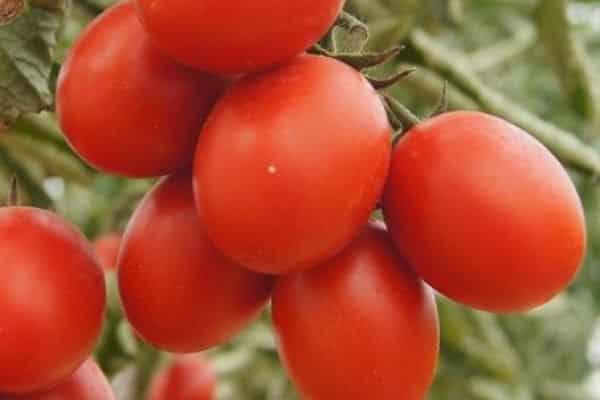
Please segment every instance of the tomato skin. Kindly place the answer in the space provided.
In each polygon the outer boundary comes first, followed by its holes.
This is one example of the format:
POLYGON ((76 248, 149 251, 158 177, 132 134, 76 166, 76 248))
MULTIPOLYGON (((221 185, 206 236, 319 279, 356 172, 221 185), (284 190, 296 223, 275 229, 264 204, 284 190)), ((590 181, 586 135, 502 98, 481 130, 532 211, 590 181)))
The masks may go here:
POLYGON ((115 233, 109 233, 96 239, 94 243, 94 248, 100 264, 105 271, 115 270, 117 265, 117 261, 122 235, 115 233))
POLYGON ((319 40, 334 22, 343 5, 344 0, 297 0, 292 2, 275 0, 257 0, 250 2, 235 2, 219 0, 204 0, 200 2, 193 0, 138 0, 137 5, 141 20, 156 46, 180 62, 210 72, 228 75, 256 71, 287 61, 308 48, 319 40))
POLYGON ((180 356, 170 365, 154 377, 148 395, 147 400, 214 400, 216 397, 216 376, 210 365, 197 355, 190 355, 188 356, 180 356))
POLYGON ((586 237, 582 206, 568 175, 558 161, 538 142, 520 129, 498 118, 476 112, 455 112, 436 117, 414 128, 398 144, 393 156, 392 167, 384 198, 385 219, 398 249, 420 276, 437 290, 454 300, 484 310, 503 313, 523 311, 545 303, 562 289, 573 279, 583 259, 586 237))
POLYGON ((17 394, 45 389, 68 376, 89 356, 99 336, 102 326, 106 299, 103 273, 97 263, 91 247, 80 233, 57 215, 40 209, 21 207, 0 208, 0 259, 2 263, 0 270, 0 366, 0 392, 17 394))
POLYGON ((57 90, 57 109, 61 126, 73 150, 93 166, 105 172, 131 177, 150 177, 168 174, 191 163, 198 131, 211 107, 222 90, 224 84, 221 79, 195 72, 177 64, 151 46, 137 18, 133 3, 128 1, 115 5, 94 21, 81 36, 61 69, 57 90))
POLYGON ((119 258, 118 279, 122 303, 127 318, 140 336, 157 347, 169 351, 179 353, 197 352, 219 344, 235 334, 256 317, 270 297, 273 282, 273 278, 248 271, 225 259, 210 243, 197 217, 193 196, 191 175, 186 172, 165 178, 149 193, 138 207, 125 233, 119 258))
POLYGON ((432 381, 436 366, 439 348, 439 331, 436 305, 432 291, 420 281, 395 251, 388 235, 380 226, 369 225, 357 239, 335 258, 315 269, 282 277, 277 282, 273 297, 273 320, 279 343, 280 354, 296 386, 306 399, 317 400, 375 399, 382 400, 423 400, 432 381))
POLYGON ((51 389, 47 391, 36 393, 3 397, 1 394, 0 397, 4 400, 115 400, 111 387, 103 373, 93 360, 89 359, 72 375, 64 381, 51 389))
POLYGON ((255 271, 276 274, 313 267, 341 251, 356 235, 367 221, 383 189, 391 155, 391 131, 385 111, 375 91, 359 73, 343 63, 329 58, 306 55, 297 58, 285 67, 237 81, 217 104, 207 121, 198 144, 194 169, 197 206, 211 240, 227 257, 255 271))

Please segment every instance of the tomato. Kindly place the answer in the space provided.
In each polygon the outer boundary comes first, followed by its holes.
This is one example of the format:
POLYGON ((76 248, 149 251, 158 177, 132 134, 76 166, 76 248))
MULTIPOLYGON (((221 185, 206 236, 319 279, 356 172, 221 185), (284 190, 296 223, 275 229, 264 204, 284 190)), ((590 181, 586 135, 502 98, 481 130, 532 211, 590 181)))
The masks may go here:
POLYGON ((356 235, 367 221, 383 189, 391 155, 391 130, 383 107, 376 92, 358 71, 334 59, 308 55, 299 57, 284 67, 237 81, 215 107, 202 132, 197 148, 195 166, 195 186, 198 209, 207 231, 215 246, 231 259, 255 271, 277 274, 313 267, 341 251, 356 235))
POLYGON ((495 312, 514 312, 526 310, 548 301, 572 280, 582 262, 586 238, 582 206, 568 175, 557 160, 537 141, 520 129, 498 118, 476 112, 455 112, 436 117, 415 127, 398 144, 393 156, 392 167, 384 198, 385 218, 398 249, 416 271, 433 287, 453 300, 480 309, 495 312))
POLYGON ((95 251, 100 263, 104 270, 114 270, 117 265, 117 261, 121 240, 121 235, 116 233, 110 233, 112 234, 107 234, 100 237, 94 242, 95 251))
POLYGON ((249 72, 267 68, 290 59, 305 50, 319 40, 334 22, 343 5, 344 0, 299 0, 291 1, 269 0, 240 1, 236 2, 224 0, 204 0, 200 2, 193 0, 136 0, 142 22, 156 45, 172 57, 185 64, 214 73, 233 74, 249 72))
POLYGON ((216 376, 209 364, 197 355, 191 355, 189 356, 180 356, 170 365, 154 377, 149 391, 148 400, 212 400, 216 399, 216 376))
POLYGON ((40 209, 21 207, 0 208, 0 311, 0 393, 25 393, 44 389, 69 376, 88 357, 101 331, 106 299, 103 273, 97 263, 91 247, 80 233, 57 215, 40 209))
POLYGON ((270 297, 273 279, 246 270, 229 261, 216 250, 206 237, 204 226, 199 222, 194 205, 191 174, 182 173, 162 180, 144 199, 134 214, 125 234, 119 259, 118 280, 123 307, 129 321, 140 336, 157 347, 174 352, 195 352, 219 344, 234 335, 256 316, 270 297))
POLYGON ((115 400, 112 389, 105 376, 93 360, 88 360, 72 375, 63 382, 49 390, 44 392, 23 395, 9 396, 0 396, 4 400, 115 400))
POLYGON ((438 318, 433 293, 417 277, 394 250, 388 234, 380 226, 370 225, 338 256, 315 269, 282 277, 277 282, 273 297, 273 319, 278 339, 280 354, 292 378, 304 398, 315 400, 375 399, 380 400, 423 400, 432 381, 437 361, 439 342, 438 318))
POLYGON ((223 86, 222 80, 190 70, 177 64, 161 54, 151 46, 137 18, 133 2, 124 2, 116 5, 102 15, 85 31, 72 50, 62 68, 58 82, 56 102, 61 126, 71 146, 81 157, 94 166, 106 172, 133 177, 147 177, 164 175, 185 166, 191 162, 198 131, 223 86))

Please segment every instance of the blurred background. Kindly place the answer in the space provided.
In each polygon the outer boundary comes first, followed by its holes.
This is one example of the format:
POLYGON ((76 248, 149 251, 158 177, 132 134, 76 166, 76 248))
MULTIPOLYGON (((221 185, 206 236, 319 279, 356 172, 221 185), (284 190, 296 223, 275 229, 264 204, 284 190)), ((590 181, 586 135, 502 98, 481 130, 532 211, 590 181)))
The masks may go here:
MULTIPOLYGON (((446 80, 450 109, 480 109, 506 118, 538 137, 568 166, 586 207, 589 230, 589 252, 584 268, 569 290, 544 307, 519 316, 498 316, 468 310, 441 298, 439 302, 442 330, 442 352, 439 371, 429 400, 600 400, 600 181, 600 1, 534 0, 348 0, 346 8, 370 25, 372 50, 402 43, 407 46, 395 63, 368 73, 379 76, 394 68, 417 67, 418 71, 389 91, 423 117, 435 108, 446 80)), ((77 159, 66 145, 51 111, 36 113, 41 109, 52 109, 52 85, 62 59, 83 27, 113 0, 32 1, 18 26, 0 26, 0 122, 0 178, 0 193, 6 193, 11 175, 18 175, 24 202, 53 209, 81 227, 90 240, 106 233, 122 231, 131 212, 152 181, 127 180, 96 173, 77 159)), ((219 374, 219 400, 292 400, 297 398, 278 361, 268 313, 231 343, 205 354, 219 374)), ((114 276, 109 275, 112 296, 106 331, 96 356, 112 379, 120 400, 135 399, 158 365, 166 358, 136 340, 121 318, 114 288, 114 276)))

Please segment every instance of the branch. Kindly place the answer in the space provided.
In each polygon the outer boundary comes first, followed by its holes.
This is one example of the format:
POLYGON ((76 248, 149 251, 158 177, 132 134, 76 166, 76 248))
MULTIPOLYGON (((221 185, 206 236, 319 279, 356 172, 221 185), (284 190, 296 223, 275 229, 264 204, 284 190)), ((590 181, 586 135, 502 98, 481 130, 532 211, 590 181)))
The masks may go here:
POLYGON ((485 71, 502 64, 524 52, 533 45, 536 39, 536 32, 532 25, 524 21, 518 23, 518 20, 512 18, 511 23, 521 25, 510 38, 499 42, 494 45, 475 52, 471 55, 471 59, 474 69, 478 71, 485 71))
POLYGON ((563 90, 570 100, 574 110, 580 115, 592 121, 600 116, 600 101, 594 91, 594 80, 592 63, 583 44, 573 30, 568 18, 568 0, 546 0, 540 1, 537 11, 537 20, 539 35, 546 51, 547 58, 553 67, 561 82, 563 90))

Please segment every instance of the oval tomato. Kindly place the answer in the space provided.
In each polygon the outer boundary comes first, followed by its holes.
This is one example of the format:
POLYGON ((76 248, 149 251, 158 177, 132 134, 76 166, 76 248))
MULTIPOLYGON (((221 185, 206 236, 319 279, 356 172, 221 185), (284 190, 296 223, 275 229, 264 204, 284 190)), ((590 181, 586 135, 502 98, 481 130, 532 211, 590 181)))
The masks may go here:
POLYGON ((384 202, 385 218, 397 247, 413 268, 433 287, 453 300, 484 310, 496 312, 514 312, 528 309, 548 301, 572 280, 582 261, 585 245, 584 217, 580 201, 568 175, 558 161, 538 142, 520 129, 500 119, 477 112, 457 112, 441 115, 415 127, 399 142, 393 156, 392 170, 388 181, 384 202))
POLYGON ((94 244, 95 251, 99 261, 104 270, 112 270, 116 269, 121 240, 121 235, 116 233, 110 233, 97 238, 94 244))
POLYGON ((115 400, 111 387, 106 378, 94 361, 90 359, 85 362, 77 371, 63 382, 48 391, 24 395, 6 396, 0 396, 4 400, 115 400))
POLYGON ((235 74, 253 71, 266 68, 289 59, 305 50, 318 40, 334 22, 343 5, 344 0, 297 0, 293 1, 263 0, 230 2, 221 0, 204 0, 200 2, 193 0, 137 0, 141 20, 154 43, 172 57, 185 64, 215 73, 235 74))
POLYGON ((269 299, 273 278, 248 271, 225 259, 210 243, 197 216, 193 196, 191 175, 184 173, 162 180, 142 201, 131 220, 124 236, 119 261, 118 278, 121 297, 126 316, 139 335, 157 347, 174 352, 196 352, 218 344, 235 334, 254 318, 269 299))
POLYGON ((209 364, 197 355, 192 355, 188 356, 181 356, 175 359, 174 362, 154 377, 149 391, 148 400, 214 400, 216 397, 216 376, 209 364))
POLYGON ((40 209, 21 207, 0 208, 0 283, 0 393, 25 393, 44 389, 69 376, 89 356, 101 331, 105 306, 105 287, 103 273, 97 263, 91 247, 80 233, 55 214, 40 209))
POLYGON ((359 237, 338 256, 315 269, 282 277, 277 282, 273 297, 273 319, 278 339, 280 354, 293 380, 305 398, 319 400, 375 399, 380 400, 423 400, 433 377, 437 361, 439 342, 437 311, 432 291, 421 282, 394 250, 388 234, 382 228, 371 225, 364 230, 359 237))
POLYGON ((197 205, 208 234, 217 248, 234 261, 256 271, 277 274, 312 267, 335 255, 347 245, 366 223, 382 191, 388 170, 391 153, 391 131, 384 108, 376 92, 359 72, 336 60, 317 56, 300 56, 284 67, 237 81, 218 103, 203 129, 197 148, 194 173, 197 205))
POLYGON ((132 2, 124 2, 116 5, 102 15, 87 28, 72 50, 62 68, 58 82, 56 102, 61 126, 71 146, 84 159, 97 168, 110 173, 134 177, 161 176, 183 167, 191 162, 199 129, 223 86, 222 80, 183 68, 161 54, 150 45, 136 15, 132 2))

